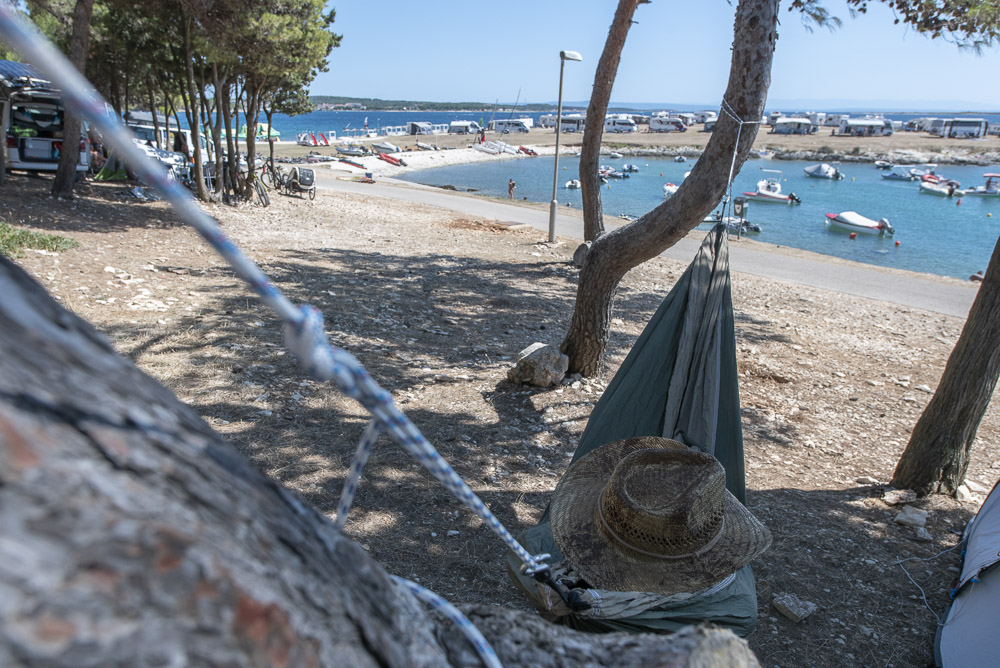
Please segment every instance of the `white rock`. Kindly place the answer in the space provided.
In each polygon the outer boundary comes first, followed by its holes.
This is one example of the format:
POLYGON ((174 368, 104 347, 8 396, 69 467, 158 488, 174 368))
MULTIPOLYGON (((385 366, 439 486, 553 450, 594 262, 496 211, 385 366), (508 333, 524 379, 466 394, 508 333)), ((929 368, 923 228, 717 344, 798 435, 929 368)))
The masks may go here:
POLYGON ((987 494, 990 490, 983 486, 972 480, 965 480, 964 485, 972 492, 983 494, 987 494))
POLYGON ((896 505, 910 503, 916 500, 916 495, 914 491, 910 490, 898 490, 892 489, 885 492, 883 496, 883 501, 889 505, 896 505))
POLYGON ((510 382, 519 383, 527 383, 541 387, 546 387, 558 385, 565 375, 569 365, 568 356, 559 352, 558 348, 537 342, 519 353, 515 366, 508 370, 507 378, 510 382))
POLYGON ((894 519, 894 522, 905 526, 918 527, 924 527, 926 523, 928 512, 924 510, 916 508, 912 506, 905 506, 894 519))
POLYGON ((973 495, 969 488, 966 484, 962 484, 957 487, 955 496, 957 501, 961 503, 969 502, 974 500, 973 495))
POLYGON ((880 482, 874 478, 870 476, 862 476, 856 479, 856 483, 866 485, 876 485, 880 482))
POLYGON ((926 393, 933 394, 933 390, 928 386, 923 384, 919 385, 914 386, 914 389, 921 391, 926 393))
POLYGON ((802 600, 790 593, 782 593, 774 596, 772 603, 773 607, 793 622, 798 623, 818 610, 818 606, 814 603, 802 600))

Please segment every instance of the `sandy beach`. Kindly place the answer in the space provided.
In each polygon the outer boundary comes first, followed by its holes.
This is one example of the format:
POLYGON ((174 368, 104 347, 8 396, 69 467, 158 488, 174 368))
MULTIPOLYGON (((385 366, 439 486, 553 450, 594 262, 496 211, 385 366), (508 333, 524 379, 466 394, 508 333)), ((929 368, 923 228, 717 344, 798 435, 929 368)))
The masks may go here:
MULTIPOLYGON (((759 625, 748 641, 764 666, 909 666, 929 664, 936 621, 948 605, 960 532, 1000 473, 1000 413, 994 406, 986 413, 971 455, 968 499, 934 496, 912 504, 928 512, 928 538, 893 521, 899 510, 882 497, 897 460, 936 386, 964 319, 884 301, 736 271, 732 277, 749 506, 775 536, 773 545, 755 564, 759 625), (796 625, 774 610, 772 596, 786 592, 817 604, 818 612, 796 625)), ((271 207, 209 205, 205 207, 292 300, 321 308, 332 342, 354 353, 514 534, 536 522, 570 459, 592 409, 647 321, 691 259, 660 256, 628 273, 618 291, 605 369, 596 378, 570 378, 558 388, 512 386, 505 377, 519 350, 536 341, 558 345, 570 321, 578 273, 571 259, 577 240, 567 236, 550 245, 541 231, 516 224, 520 207, 492 219, 358 192, 321 190, 315 200, 275 195, 271 207)), ((138 201, 119 183, 82 183, 73 202, 49 198, 50 179, 14 174, 0 193, 1 214, 14 225, 70 237, 80 246, 60 253, 27 251, 17 260, 61 303, 91 322, 125 355, 188 403, 258 468, 331 517, 367 415, 359 405, 305 376, 283 348, 280 324, 163 202, 138 201)), ((530 609, 504 573, 504 547, 406 454, 383 437, 368 465, 346 531, 391 572, 417 581, 454 602, 530 609)), ((495 159, 462 146, 451 150, 403 153, 410 167, 495 159)), ((697 137, 657 135, 665 150, 686 150, 697 137)), ((883 141, 897 151, 922 150, 903 135, 883 141)), ((396 168, 370 157, 363 168, 386 177, 396 168)), ((541 131, 516 140, 551 152, 541 131)), ((308 148, 278 145, 281 155, 306 155, 308 148)), ((815 138, 783 137, 789 150, 815 138)), ((971 143, 980 155, 998 139, 971 143)))

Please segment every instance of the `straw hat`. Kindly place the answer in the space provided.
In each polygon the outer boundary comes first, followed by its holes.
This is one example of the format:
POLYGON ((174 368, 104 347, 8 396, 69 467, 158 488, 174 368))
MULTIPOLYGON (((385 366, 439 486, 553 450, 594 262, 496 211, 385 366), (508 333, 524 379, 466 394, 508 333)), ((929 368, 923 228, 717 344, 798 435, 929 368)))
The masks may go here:
POLYGON ((725 489, 725 470, 713 456, 696 451, 678 442, 666 438, 642 437, 608 443, 586 454, 569 468, 553 494, 550 511, 551 531, 561 553, 591 587, 612 591, 637 591, 669 595, 684 592, 693 593, 712 585, 745 565, 767 549, 772 539, 768 530, 725 489))

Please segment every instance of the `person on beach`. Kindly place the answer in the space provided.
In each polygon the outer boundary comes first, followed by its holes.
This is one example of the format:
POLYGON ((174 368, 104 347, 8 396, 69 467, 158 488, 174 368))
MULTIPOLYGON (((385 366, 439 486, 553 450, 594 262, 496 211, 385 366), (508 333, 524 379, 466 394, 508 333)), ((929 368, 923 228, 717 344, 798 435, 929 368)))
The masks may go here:
POLYGON ((516 184, 514 180, 510 178, 508 185, 508 199, 513 199, 513 194, 516 187, 516 184))

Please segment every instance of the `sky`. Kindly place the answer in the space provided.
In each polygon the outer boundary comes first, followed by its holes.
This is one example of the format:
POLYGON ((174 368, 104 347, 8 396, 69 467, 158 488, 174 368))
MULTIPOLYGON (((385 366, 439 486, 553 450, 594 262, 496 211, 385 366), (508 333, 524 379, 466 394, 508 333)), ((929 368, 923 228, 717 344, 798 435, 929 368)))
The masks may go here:
MULTIPOLYGON (((437 0, 337 0, 327 5, 336 9, 335 32, 343 35, 342 45, 330 54, 330 71, 319 75, 311 87, 311 94, 443 102, 555 103, 558 96, 560 50, 573 50, 583 55, 583 62, 566 62, 563 87, 564 102, 589 100, 595 70, 617 3, 613 0, 521 0, 448 2, 437 0)), ((1000 50, 995 46, 978 55, 943 40, 933 41, 893 21, 891 10, 874 0, 867 14, 852 18, 843 0, 827 0, 825 7, 844 22, 835 32, 814 26, 809 33, 798 14, 782 6, 767 109, 922 111, 1000 111, 1000 50)), ((612 95, 612 104, 691 105, 717 109, 728 79, 735 7, 724 0, 655 0, 638 8, 622 56, 612 95)))

